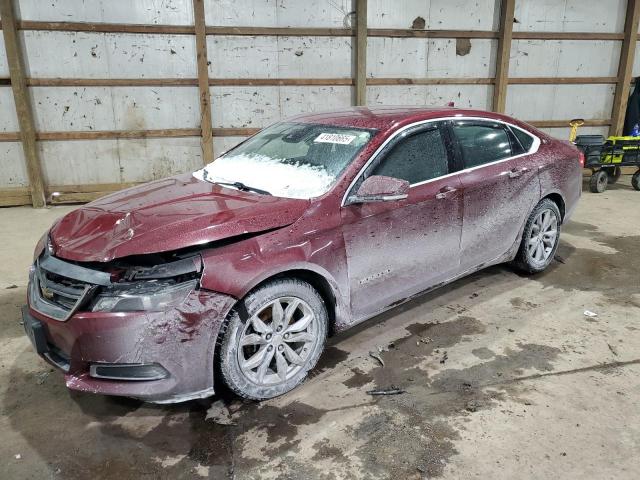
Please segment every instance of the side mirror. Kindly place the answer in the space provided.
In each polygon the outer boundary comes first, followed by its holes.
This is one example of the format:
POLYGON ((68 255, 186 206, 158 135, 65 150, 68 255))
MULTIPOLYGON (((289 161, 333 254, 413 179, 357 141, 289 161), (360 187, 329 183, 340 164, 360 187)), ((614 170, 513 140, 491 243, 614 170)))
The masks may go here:
POLYGON ((406 199, 409 191, 410 185, 408 181, 385 176, 372 175, 362 182, 355 195, 351 195, 348 199, 349 204, 359 203, 380 202, 406 199))

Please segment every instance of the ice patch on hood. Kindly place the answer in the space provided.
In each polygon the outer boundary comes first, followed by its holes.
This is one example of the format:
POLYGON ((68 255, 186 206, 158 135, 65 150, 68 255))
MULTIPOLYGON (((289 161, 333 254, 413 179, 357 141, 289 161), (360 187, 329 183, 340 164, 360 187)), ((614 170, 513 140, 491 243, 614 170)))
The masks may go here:
POLYGON ((194 177, 202 181, 239 182, 251 187, 265 190, 275 196, 288 198, 307 199, 320 196, 327 192, 336 178, 330 174, 322 166, 314 166, 261 155, 241 155, 220 157, 200 170, 193 173, 194 177))

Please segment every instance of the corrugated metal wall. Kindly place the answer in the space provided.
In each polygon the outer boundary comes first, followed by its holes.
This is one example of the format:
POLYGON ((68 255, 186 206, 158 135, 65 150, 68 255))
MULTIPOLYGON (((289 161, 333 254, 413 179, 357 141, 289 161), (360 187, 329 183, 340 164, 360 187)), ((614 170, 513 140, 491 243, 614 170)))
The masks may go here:
MULTIPOLYGON (((195 35, 21 30, 28 78, 133 79, 196 79, 195 35)), ((37 131, 58 132, 164 129, 199 129, 200 119, 198 87, 194 84, 175 86, 30 86, 37 131)), ((81 185, 144 181, 198 168, 203 163, 199 137, 39 141, 45 183, 49 185, 81 185)), ((354 36, 207 35, 210 79, 353 78, 355 42, 354 36)), ((400 38, 375 36, 368 39, 367 70, 368 78, 492 78, 495 74, 497 38, 400 38)), ((213 128, 260 128, 292 114, 353 105, 353 85, 242 86, 214 85, 210 87, 213 128)), ((354 21, 355 0, 206 0, 206 26, 333 28, 352 28, 354 21)), ((513 40, 509 73, 510 77, 616 77, 621 40, 519 40, 513 40)), ((161 25, 193 25, 192 0, 48 0, 19 0, 21 21, 92 22, 161 25)), ((368 0, 368 27, 374 29, 442 29, 496 31, 499 25, 499 0, 368 0)), ((610 119, 615 84, 509 85, 506 112, 524 120, 610 119)), ((626 0, 516 0, 514 32, 592 32, 619 33, 624 31, 626 0)), ((493 85, 489 83, 449 85, 368 85, 368 104, 439 105, 453 100, 457 105, 491 109, 493 85)), ((16 141, 1 141, 0 146, 0 188, 28 186, 21 144, 16 141)), ((19 131, 11 87, 0 83, 0 132, 19 131)), ((244 138, 238 136, 214 137, 214 148, 217 155, 244 138)), ((0 79, 9 77, 3 42, 0 36, 0 79)), ((584 127, 584 132, 607 133, 608 126, 584 127)), ((568 128, 546 129, 559 137, 568 136, 568 128)), ((640 74, 640 56, 636 55, 634 74, 640 74)))

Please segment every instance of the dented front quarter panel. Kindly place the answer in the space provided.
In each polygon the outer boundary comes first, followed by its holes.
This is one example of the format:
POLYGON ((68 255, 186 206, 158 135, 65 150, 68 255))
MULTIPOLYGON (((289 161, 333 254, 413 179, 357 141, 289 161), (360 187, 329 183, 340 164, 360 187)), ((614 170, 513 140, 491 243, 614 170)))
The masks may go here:
POLYGON ((30 311, 33 316, 46 323, 49 340, 71 358, 69 372, 65 374, 66 385, 71 389, 111 395, 129 396, 151 401, 180 401, 191 398, 205 397, 213 394, 214 381, 213 362, 215 343, 221 325, 236 300, 230 296, 204 290, 194 290, 180 306, 159 312, 129 312, 123 313, 85 312, 76 314, 66 322, 60 322, 43 316, 34 310, 30 311), (127 382, 96 379, 89 376, 89 364, 94 363, 155 363, 163 366, 171 374, 167 379, 138 382, 127 382))

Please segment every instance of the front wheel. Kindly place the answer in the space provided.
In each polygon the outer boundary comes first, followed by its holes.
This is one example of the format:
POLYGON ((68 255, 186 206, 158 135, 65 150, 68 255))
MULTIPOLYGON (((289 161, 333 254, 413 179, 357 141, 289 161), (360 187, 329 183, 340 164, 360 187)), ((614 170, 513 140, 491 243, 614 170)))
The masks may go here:
POLYGON ((220 371, 227 386, 241 397, 256 400, 269 399, 283 394, 293 389, 305 379, 308 373, 316 364, 323 350, 327 334, 328 316, 324 301, 315 289, 307 283, 296 279, 283 279, 270 282, 248 294, 231 313, 223 335, 219 353, 220 371))
POLYGON ((558 207, 552 200, 545 198, 536 206, 530 215, 525 226, 520 247, 514 262, 515 266, 528 273, 537 273, 546 269, 553 259, 559 243, 561 216, 558 207))

